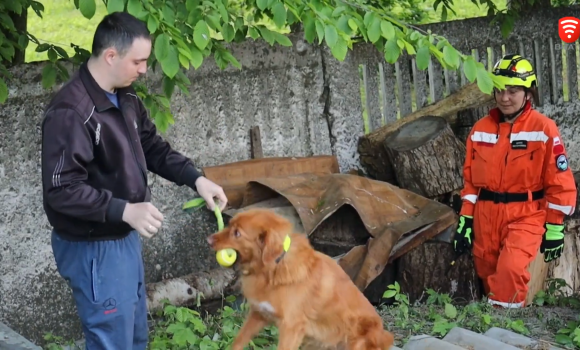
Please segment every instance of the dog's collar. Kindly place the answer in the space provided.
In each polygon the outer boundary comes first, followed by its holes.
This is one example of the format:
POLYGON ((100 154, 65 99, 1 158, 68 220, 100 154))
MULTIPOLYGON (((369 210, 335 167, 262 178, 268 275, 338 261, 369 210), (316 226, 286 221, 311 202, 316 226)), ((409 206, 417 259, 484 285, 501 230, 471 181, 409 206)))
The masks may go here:
POLYGON ((291 239, 289 235, 286 235, 285 240, 284 238, 283 249, 284 250, 283 252, 280 256, 275 259, 276 263, 279 263, 288 251, 290 247, 291 243, 291 239))

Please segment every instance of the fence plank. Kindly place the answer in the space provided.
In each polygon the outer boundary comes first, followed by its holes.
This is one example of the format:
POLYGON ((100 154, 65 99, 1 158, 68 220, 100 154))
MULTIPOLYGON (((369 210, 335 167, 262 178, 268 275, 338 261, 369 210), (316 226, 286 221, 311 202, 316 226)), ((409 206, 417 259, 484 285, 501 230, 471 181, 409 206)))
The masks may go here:
POLYGON ((564 50, 564 54, 566 58, 566 70, 565 68, 566 77, 565 78, 568 89, 568 101, 574 101, 578 100, 578 76, 576 50, 577 45, 570 44, 566 44, 563 46, 564 50))
POLYGON ((433 103, 442 99, 444 94, 443 93, 444 88, 443 81, 443 77, 441 64, 435 58, 431 57, 429 63, 428 70, 430 98, 430 103, 433 103))
POLYGON ((363 78, 366 100, 366 107, 369 123, 369 127, 371 131, 379 128, 382 124, 382 118, 379 99, 379 79, 378 62, 369 60, 363 65, 363 78))
POLYGON ((384 61, 379 64, 380 80, 381 91, 382 99, 382 109, 383 119, 385 124, 391 123, 397 120, 397 111, 396 98, 394 89, 396 82, 394 71, 394 66, 384 61))
POLYGON ((416 105, 415 110, 422 108, 428 104, 428 88, 426 80, 426 70, 419 70, 416 63, 416 61, 413 57, 412 62, 412 69, 414 85, 415 97, 416 105))
POLYGON ((396 74, 397 84, 398 105, 401 118, 411 113, 412 111, 411 79, 409 66, 410 61, 407 55, 401 57, 395 64, 395 70, 396 74))

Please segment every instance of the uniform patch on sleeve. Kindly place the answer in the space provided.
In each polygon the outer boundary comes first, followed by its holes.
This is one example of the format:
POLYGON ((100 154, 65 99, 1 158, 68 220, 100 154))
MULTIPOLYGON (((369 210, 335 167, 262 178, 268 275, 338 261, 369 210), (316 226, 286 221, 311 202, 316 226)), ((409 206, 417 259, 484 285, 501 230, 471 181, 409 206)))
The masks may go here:
POLYGON ((561 154, 557 156, 556 157, 556 164, 557 168, 561 171, 564 171, 568 169, 568 160, 565 154, 561 154))

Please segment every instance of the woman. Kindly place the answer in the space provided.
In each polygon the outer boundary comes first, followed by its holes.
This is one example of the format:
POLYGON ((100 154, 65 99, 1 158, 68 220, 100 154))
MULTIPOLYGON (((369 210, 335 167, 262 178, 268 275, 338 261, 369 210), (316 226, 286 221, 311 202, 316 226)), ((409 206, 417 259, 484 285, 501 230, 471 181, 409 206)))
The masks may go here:
POLYGON ((564 145, 555 122, 533 108, 532 99, 538 104, 537 81, 532 64, 526 59, 517 54, 504 56, 493 68, 493 74, 506 85, 504 90, 493 90, 497 107, 474 125, 466 142, 466 157, 464 165, 464 187, 461 194, 463 202, 453 247, 458 255, 472 248, 476 272, 482 280, 489 303, 496 306, 516 308, 524 306, 530 277, 527 267, 535 258, 539 248, 546 262, 559 258, 564 244, 564 216, 574 213, 577 194, 573 175, 568 166, 568 160, 564 145))

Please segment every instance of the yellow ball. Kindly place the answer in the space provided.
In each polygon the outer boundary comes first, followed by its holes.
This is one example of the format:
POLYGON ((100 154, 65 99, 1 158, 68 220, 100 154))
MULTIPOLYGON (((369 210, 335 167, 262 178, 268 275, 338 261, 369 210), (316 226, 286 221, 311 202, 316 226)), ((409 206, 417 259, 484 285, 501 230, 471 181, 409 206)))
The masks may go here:
POLYGON ((217 261, 220 265, 224 267, 228 267, 232 266, 235 262, 237 257, 237 252, 233 249, 227 248, 229 249, 223 249, 216 252, 216 257, 217 261))

